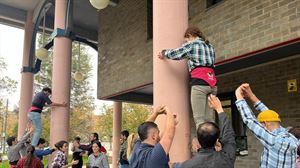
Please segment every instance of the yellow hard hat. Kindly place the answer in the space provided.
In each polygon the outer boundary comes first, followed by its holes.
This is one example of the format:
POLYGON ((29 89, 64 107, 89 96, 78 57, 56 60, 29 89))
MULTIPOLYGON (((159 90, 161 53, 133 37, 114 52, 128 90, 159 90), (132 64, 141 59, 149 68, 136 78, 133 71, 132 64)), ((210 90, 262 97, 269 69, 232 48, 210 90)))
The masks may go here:
POLYGON ((257 118, 259 122, 281 122, 280 117, 279 119, 279 114, 272 110, 266 110, 260 113, 259 114, 257 118))

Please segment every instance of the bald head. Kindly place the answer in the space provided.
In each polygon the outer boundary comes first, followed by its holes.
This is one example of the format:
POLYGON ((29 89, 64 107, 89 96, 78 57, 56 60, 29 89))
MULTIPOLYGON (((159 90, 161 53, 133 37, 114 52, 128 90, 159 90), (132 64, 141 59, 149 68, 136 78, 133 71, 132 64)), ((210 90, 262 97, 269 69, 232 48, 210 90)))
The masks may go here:
POLYGON ((214 147, 216 142, 220 135, 220 130, 218 126, 215 123, 211 122, 207 122, 200 124, 197 130, 197 137, 200 144, 202 148, 212 148, 214 147))

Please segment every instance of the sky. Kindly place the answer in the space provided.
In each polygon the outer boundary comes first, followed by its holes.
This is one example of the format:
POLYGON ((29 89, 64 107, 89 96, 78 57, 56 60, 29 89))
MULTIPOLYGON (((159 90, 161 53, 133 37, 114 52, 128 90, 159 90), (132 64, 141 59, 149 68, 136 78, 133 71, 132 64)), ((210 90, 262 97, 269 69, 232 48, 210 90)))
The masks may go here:
MULTIPOLYGON (((4 58, 4 60, 7 65, 7 70, 3 72, 5 74, 14 80, 16 80, 18 83, 16 92, 9 96, 5 95, 9 100, 9 105, 12 109, 19 101, 20 95, 21 75, 20 71, 22 67, 23 48, 24 34, 24 30, 22 29, 12 27, 0 24, 0 57, 4 58)), ((95 114, 101 113, 100 108, 104 103, 109 104, 113 103, 109 101, 101 101, 96 99, 97 92, 97 52, 93 49, 89 47, 88 52, 92 56, 91 61, 93 69, 92 72, 93 75, 90 82, 94 90, 93 95, 96 100, 95 103, 97 107, 95 114)))

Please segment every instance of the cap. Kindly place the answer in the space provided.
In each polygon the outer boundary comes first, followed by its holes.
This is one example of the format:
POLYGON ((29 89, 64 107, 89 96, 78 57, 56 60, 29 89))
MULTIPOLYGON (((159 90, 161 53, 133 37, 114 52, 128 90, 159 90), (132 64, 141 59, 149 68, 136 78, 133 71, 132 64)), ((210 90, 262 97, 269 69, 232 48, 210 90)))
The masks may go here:
POLYGON ((272 110, 266 110, 260 113, 259 114, 257 118, 259 122, 281 122, 280 117, 279 119, 279 114, 272 110))

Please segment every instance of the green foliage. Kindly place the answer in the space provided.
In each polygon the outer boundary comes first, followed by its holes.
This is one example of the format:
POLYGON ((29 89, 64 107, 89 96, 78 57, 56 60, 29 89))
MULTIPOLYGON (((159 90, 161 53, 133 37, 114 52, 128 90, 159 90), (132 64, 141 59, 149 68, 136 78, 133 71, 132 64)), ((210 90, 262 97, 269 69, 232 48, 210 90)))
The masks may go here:
POLYGON ((151 114, 152 110, 151 106, 136 104, 130 104, 124 103, 122 121, 122 128, 123 130, 127 130, 131 133, 136 132, 138 127, 141 123, 145 122, 149 115, 151 114))
MULTIPOLYGON (((125 103, 123 103, 122 114, 122 130, 128 130, 130 133, 137 132, 137 129, 140 124, 146 121, 152 110, 151 106, 135 104, 125 103)), ((101 133, 101 137, 103 141, 110 141, 110 139, 112 135, 112 131, 113 113, 113 107, 111 106, 104 105, 102 108, 104 112, 102 115, 96 117, 96 121, 95 125, 96 131, 101 133)))
POLYGON ((0 108, 4 106, 5 103, 3 102, 5 101, 2 96, 11 94, 12 92, 16 91, 17 83, 17 81, 13 80, 8 76, 4 75, 6 74, 2 72, 7 69, 7 65, 2 57, 0 57, 0 93, 1 91, 0 100, 0 108))
MULTIPOLYGON (((3 71, 6 70, 7 66, 7 65, 2 57, 0 57, 0 100, 0 121, 4 126, 4 122, 7 116, 7 134, 8 136, 15 135, 14 126, 15 124, 16 126, 17 120, 15 114, 13 114, 13 112, 8 111, 7 115, 6 113, 6 100, 5 96, 10 94, 15 91, 17 86, 17 82, 14 80, 12 80, 8 75, 7 77, 3 71), (12 127, 10 127, 10 124, 12 124, 12 127)), ((4 132, 3 128, 1 125, 0 132, 0 133, 4 132)))

